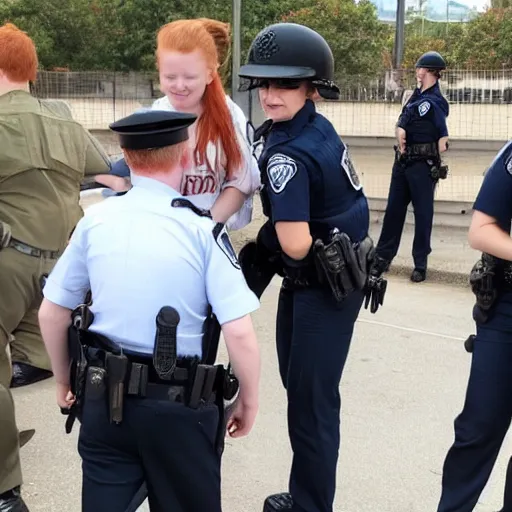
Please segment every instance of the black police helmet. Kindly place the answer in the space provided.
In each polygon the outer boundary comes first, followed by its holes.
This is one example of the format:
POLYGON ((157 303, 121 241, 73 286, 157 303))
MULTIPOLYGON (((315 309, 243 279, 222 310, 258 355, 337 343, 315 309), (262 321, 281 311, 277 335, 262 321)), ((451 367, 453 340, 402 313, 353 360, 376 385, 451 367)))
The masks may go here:
POLYGON ((422 68, 436 70, 443 70, 446 68, 446 64, 442 56, 438 52, 430 51, 425 53, 420 57, 416 63, 416 68, 422 68))
MULTIPOLYGON (((239 72, 239 77, 251 80, 254 84, 263 79, 302 79, 310 81, 325 99, 337 99, 339 95, 339 89, 334 83, 334 59, 331 49, 323 37, 311 28, 296 23, 279 23, 268 26, 259 33, 251 44, 246 65, 242 66, 239 72)), ((247 87, 251 88, 257 85, 247 87)))

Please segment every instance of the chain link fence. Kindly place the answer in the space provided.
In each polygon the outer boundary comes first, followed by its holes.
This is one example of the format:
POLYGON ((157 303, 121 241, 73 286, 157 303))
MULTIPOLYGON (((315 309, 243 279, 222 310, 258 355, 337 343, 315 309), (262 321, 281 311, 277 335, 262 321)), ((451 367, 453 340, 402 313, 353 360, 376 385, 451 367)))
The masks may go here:
MULTIPOLYGON (((78 72, 41 71, 32 87, 32 93, 41 98, 98 99, 110 99, 114 105, 116 100, 138 100, 146 103, 161 96, 157 73, 146 73, 94 72, 90 71, 78 72)), ((450 103, 463 104, 512 104, 512 68, 499 70, 481 70, 451 69, 442 73, 442 89, 450 103)), ((414 88, 416 83, 414 70, 386 70, 371 76, 359 75, 345 76, 338 80, 341 91, 340 101, 357 102, 388 102, 401 103, 404 92, 414 88)))
MULTIPOLYGON (((437 198, 460 201, 472 201, 480 186, 483 174, 496 152, 496 146, 512 138, 512 69, 494 70, 451 70, 442 73, 441 88, 450 105, 448 124, 451 140, 478 141, 479 147, 466 150, 451 149, 447 156, 452 175, 439 186, 437 198)), ((395 124, 404 102, 416 85, 414 70, 387 70, 372 77, 356 76, 345 77, 338 82, 341 90, 341 100, 334 102, 320 102, 317 109, 331 121, 342 138, 370 138, 365 146, 351 148, 352 155, 367 191, 373 197, 387 197, 390 171, 393 159, 392 149, 395 124), (371 139, 387 139, 386 145, 372 146, 371 139)), ((39 98, 61 99, 68 103, 76 120, 96 134, 112 156, 116 157, 120 152, 115 136, 108 129, 109 124, 132 113, 138 108, 150 106, 161 95, 157 73, 77 72, 46 72, 40 72, 31 92, 39 98)))

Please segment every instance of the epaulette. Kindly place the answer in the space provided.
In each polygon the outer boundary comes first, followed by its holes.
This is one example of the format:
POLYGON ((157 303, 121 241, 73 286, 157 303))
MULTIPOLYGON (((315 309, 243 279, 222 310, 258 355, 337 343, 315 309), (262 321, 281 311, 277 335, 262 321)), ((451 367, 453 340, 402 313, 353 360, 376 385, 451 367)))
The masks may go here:
POLYGON ((222 251, 226 256, 232 265, 236 268, 240 270, 240 264, 238 260, 236 252, 232 245, 229 235, 226 229, 225 224, 220 222, 216 223, 212 231, 213 236, 217 244, 222 251))
POLYGON ((182 207, 191 209, 195 213, 199 216, 204 217, 212 218, 211 212, 209 210, 200 208, 195 205, 190 201, 186 199, 182 198, 176 198, 172 200, 171 207, 182 207))

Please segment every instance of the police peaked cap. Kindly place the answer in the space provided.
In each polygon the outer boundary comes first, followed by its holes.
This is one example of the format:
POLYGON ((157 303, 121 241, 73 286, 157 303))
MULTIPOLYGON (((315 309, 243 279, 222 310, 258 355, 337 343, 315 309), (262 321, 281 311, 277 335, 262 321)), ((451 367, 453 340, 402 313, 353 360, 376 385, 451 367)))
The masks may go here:
POLYGON ((442 56, 438 52, 430 51, 425 53, 420 57, 416 63, 415 68, 422 68, 436 70, 441 70, 446 69, 446 64, 442 56))
POLYGON ((160 148, 177 144, 188 139, 188 127, 197 119, 197 115, 168 111, 149 110, 132 114, 109 125, 110 129, 119 134, 121 148, 139 150, 160 148))
POLYGON ((323 96, 329 99, 338 99, 333 96, 339 96, 339 88, 333 83, 334 75, 334 60, 332 52, 328 44, 320 34, 308 27, 293 23, 278 23, 269 26, 262 30, 255 38, 250 47, 247 62, 239 71, 239 77, 253 79, 303 79, 311 81, 323 96))

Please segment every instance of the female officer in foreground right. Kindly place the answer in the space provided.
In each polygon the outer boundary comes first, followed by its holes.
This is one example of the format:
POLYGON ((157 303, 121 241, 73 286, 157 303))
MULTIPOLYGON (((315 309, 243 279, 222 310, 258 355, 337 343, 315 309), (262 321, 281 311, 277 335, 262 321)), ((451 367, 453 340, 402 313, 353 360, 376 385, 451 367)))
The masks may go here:
MULTIPOLYGON (((510 235, 512 219, 512 142, 509 142, 498 154, 487 172, 474 205, 474 211, 469 233, 469 242, 472 248, 483 252, 482 258, 473 268, 470 280, 477 299, 473 314, 477 331, 474 341, 471 366, 464 407, 461 413, 455 420, 455 440, 447 455, 443 469, 442 492, 438 512, 469 512, 473 510, 489 478, 512 418, 512 239, 510 235)), ((505 506, 501 512, 511 512, 512 508, 505 506)))
MULTIPOLYGON (((332 81, 334 72, 333 55, 326 41, 316 32, 304 26, 290 23, 280 23, 266 28, 258 34, 251 47, 247 65, 241 67, 240 76, 248 82, 247 88, 258 88, 260 102, 269 120, 256 133, 256 138, 262 137, 263 147, 259 162, 263 187, 261 194, 264 214, 269 219, 259 232, 257 242, 248 243, 240 252, 240 263, 250 284, 249 273, 256 267, 256 274, 272 260, 284 276, 278 304, 276 336, 280 374, 288 397, 288 426, 293 456, 288 492, 269 496, 264 503, 264 512, 288 510, 296 512, 332 512, 336 486, 336 471, 340 441, 340 400, 339 385, 351 342, 354 326, 362 304, 372 242, 368 236, 369 220, 368 203, 345 146, 331 123, 317 112, 312 98, 337 99, 339 90, 332 81)), ((260 296, 268 280, 262 285, 256 282, 260 296)))

